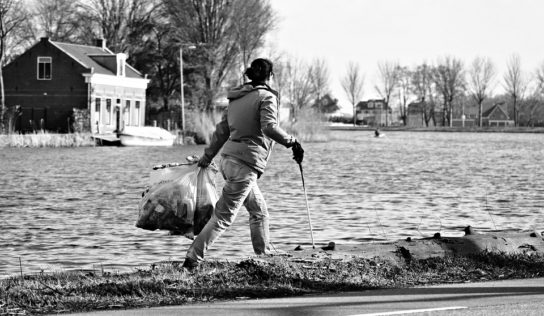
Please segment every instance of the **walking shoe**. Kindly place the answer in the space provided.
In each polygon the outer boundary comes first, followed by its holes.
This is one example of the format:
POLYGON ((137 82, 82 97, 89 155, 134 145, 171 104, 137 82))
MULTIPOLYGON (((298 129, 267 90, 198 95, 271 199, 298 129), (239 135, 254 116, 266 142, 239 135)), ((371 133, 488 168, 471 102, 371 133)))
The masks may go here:
POLYGON ((198 262, 193 260, 189 258, 186 258, 182 266, 185 269, 190 272, 197 268, 199 264, 198 263, 198 262))

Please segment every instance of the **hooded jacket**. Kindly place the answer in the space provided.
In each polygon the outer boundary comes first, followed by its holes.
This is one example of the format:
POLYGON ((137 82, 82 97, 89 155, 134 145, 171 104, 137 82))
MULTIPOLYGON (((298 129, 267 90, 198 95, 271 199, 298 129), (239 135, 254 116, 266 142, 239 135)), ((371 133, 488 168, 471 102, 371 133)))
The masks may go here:
POLYGON ((295 138, 280 128, 278 114, 279 110, 278 93, 265 84, 246 83, 228 92, 229 104, 221 120, 217 125, 209 146, 205 149, 204 154, 210 162, 222 147, 222 155, 234 157, 244 162, 260 174, 264 172, 274 141, 279 143, 288 148, 294 144, 295 138))

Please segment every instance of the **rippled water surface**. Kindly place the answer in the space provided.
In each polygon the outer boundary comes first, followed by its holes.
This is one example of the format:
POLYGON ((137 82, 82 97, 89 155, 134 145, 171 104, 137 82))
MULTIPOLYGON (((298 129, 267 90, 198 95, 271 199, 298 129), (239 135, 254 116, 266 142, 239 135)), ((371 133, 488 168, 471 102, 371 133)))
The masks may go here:
MULTIPOLYGON (((354 243, 371 240, 392 240, 409 236, 429 236, 439 231, 444 235, 463 235, 460 231, 467 224, 482 230, 515 230, 544 229, 544 134, 388 132, 385 138, 372 138, 370 132, 354 132, 333 132, 331 142, 304 144, 307 156, 303 164, 316 244, 321 245, 333 241, 340 243, 354 243)), ((144 231, 133 226, 138 214, 137 205, 152 166, 159 163, 182 161, 189 154, 202 154, 202 145, 170 148, 122 148, 0 149, 0 276, 19 272, 19 259, 25 273, 71 269, 102 269, 126 271, 158 261, 183 258, 190 241, 184 237, 170 236, 162 231, 144 231)), ((311 242, 299 168, 291 159, 289 150, 276 146, 267 170, 259 184, 266 198, 271 216, 271 239, 276 250, 290 250, 300 244, 308 246, 311 242)), ((251 255, 247 212, 242 208, 233 227, 222 236, 209 252, 209 256, 235 259, 251 255)), ((218 188, 223 184, 218 175, 218 188)))

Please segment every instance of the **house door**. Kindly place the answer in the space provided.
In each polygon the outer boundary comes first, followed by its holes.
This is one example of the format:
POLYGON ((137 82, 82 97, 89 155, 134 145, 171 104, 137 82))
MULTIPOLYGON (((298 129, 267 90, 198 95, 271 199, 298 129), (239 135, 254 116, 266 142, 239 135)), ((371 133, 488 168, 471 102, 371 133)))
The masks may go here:
POLYGON ((120 132, 121 130, 121 118, 120 107, 116 106, 115 109, 115 128, 115 132, 120 132))

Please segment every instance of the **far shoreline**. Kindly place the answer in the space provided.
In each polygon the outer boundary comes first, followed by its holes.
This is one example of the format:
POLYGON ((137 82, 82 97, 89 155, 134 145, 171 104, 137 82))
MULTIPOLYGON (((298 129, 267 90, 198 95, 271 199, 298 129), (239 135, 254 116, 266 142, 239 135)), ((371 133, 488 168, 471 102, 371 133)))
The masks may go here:
POLYGON ((387 131, 394 132, 454 132, 477 133, 544 133, 544 127, 471 127, 444 127, 440 126, 436 127, 420 127, 398 126, 382 126, 378 127, 364 126, 355 126, 347 124, 342 125, 330 125, 326 127, 332 131, 373 131, 377 129, 383 132, 387 131))

